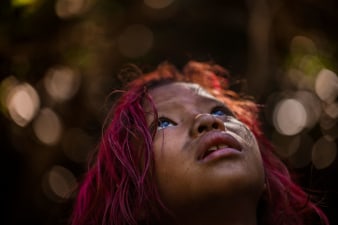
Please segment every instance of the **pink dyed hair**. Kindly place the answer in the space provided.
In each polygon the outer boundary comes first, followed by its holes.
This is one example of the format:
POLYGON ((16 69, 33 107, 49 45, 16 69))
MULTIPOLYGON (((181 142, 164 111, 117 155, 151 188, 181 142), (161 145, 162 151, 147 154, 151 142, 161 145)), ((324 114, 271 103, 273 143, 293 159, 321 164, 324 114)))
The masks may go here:
POLYGON ((325 225, 329 224, 328 219, 320 209, 309 200, 309 196, 291 179, 288 169, 273 153, 273 147, 261 131, 258 119, 258 107, 252 101, 242 97, 228 89, 227 70, 215 64, 190 61, 180 73, 173 65, 164 62, 154 72, 141 76, 128 84, 128 91, 124 92, 112 111, 112 116, 103 135, 93 164, 85 175, 79 190, 71 219, 72 225, 120 225, 161 224, 160 214, 167 211, 161 200, 153 177, 154 173, 152 142, 153 137, 156 131, 149 128, 145 119, 143 107, 144 101, 148 101, 152 105, 154 113, 154 121, 157 121, 157 114, 147 90, 166 82, 185 81, 199 84, 230 107, 238 118, 252 130, 259 143, 264 165, 267 185, 267 191, 263 196, 258 207, 257 217, 259 225, 301 225, 310 224, 312 218, 319 219, 325 225))

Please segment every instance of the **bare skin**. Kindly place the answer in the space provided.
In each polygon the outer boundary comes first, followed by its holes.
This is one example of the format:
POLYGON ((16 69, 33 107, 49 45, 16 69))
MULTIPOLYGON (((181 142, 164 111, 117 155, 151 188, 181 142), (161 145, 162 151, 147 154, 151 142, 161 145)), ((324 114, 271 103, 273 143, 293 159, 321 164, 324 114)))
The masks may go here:
MULTIPOLYGON (((158 111, 159 121, 157 125, 157 132, 153 144, 155 156, 155 168, 157 182, 162 199, 175 216, 175 223, 185 225, 257 225, 256 212, 259 199, 264 189, 264 171, 260 152, 255 138, 248 128, 235 118, 228 107, 195 84, 177 82, 149 90, 158 111)), ((146 118, 150 126, 153 117, 150 113, 146 118)))

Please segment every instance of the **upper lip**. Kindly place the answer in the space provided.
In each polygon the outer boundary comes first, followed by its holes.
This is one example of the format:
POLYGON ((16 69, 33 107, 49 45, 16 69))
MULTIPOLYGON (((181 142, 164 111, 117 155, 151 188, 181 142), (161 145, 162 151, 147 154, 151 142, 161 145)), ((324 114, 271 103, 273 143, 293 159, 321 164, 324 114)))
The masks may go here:
POLYGON ((206 155, 207 152, 211 147, 216 146, 222 146, 226 145, 230 148, 240 151, 242 151, 242 147, 238 141, 231 135, 225 132, 209 132, 202 136, 202 137, 199 142, 199 147, 197 151, 197 159, 199 160, 203 159, 206 155))

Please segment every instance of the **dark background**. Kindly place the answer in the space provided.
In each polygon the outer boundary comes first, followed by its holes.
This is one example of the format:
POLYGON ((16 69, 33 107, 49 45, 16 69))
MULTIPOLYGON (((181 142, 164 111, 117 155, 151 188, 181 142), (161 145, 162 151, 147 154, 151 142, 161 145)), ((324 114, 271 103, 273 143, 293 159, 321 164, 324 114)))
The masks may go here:
MULTIPOLYGON (((25 225, 66 224, 73 198, 65 198, 55 195, 51 189, 46 188, 46 176, 56 165, 65 169, 78 179, 86 168, 85 160, 73 160, 64 152, 69 151, 81 152, 87 154, 93 150, 101 134, 101 127, 111 101, 107 96, 115 88, 119 88, 122 84, 117 75, 125 63, 134 63, 148 70, 165 60, 171 61, 181 67, 190 59, 201 60, 213 60, 227 68, 240 82, 237 89, 247 91, 260 103, 273 108, 269 101, 273 93, 301 89, 302 86, 292 85, 285 75, 295 64, 294 50, 289 47, 296 36, 311 42, 316 48, 315 53, 303 46, 305 50, 316 56, 318 60, 309 61, 306 67, 296 67, 315 74, 318 64, 337 73, 338 45, 338 2, 334 0, 285 0, 229 1, 175 0, 167 7, 160 9, 151 8, 146 2, 133 0, 75 0, 71 1, 15 0, 1 0, 0 7, 0 83, 13 76, 18 83, 27 83, 34 87, 40 98, 39 108, 47 108, 53 110, 61 121, 62 129, 60 138, 52 144, 43 143, 34 133, 35 116, 23 126, 18 125, 10 116, 4 102, 1 106, 0 122, 2 189, 4 214, 1 218, 1 224, 25 225), (77 91, 72 98, 58 102, 50 96, 42 85, 48 70, 60 65, 75 69, 82 77, 77 91), (148 29, 144 36, 135 33, 128 37, 128 27, 136 23, 148 29), (144 47, 150 32, 152 37, 149 45, 144 47), (132 52, 141 45, 139 52, 132 52), (127 41, 127 48, 122 44, 127 41), (79 4, 79 8, 73 6, 79 4)), ((301 165, 293 163, 292 157, 284 157, 285 162, 289 164, 291 170, 297 173, 297 181, 309 192, 316 195, 320 201, 320 206, 327 214, 333 225, 338 223, 337 158, 326 168, 318 169, 310 162, 301 165)), ((265 123, 264 128, 271 139, 275 131, 269 112, 273 109, 262 110, 262 119, 265 123)), ((314 140, 323 136, 319 123, 302 132, 314 140)), ((330 120, 334 125, 332 129, 335 146, 337 146, 337 117, 330 120)), ((5 99, 6 92, 3 84, 0 88, 0 98, 5 99)))

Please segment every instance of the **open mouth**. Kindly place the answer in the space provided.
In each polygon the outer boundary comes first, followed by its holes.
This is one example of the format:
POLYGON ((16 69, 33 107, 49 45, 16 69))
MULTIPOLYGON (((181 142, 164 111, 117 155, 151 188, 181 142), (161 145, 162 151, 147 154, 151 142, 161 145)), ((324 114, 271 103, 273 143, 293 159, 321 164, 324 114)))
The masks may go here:
POLYGON ((198 158, 198 160, 201 160, 214 153, 215 152, 222 150, 231 150, 242 151, 242 147, 236 139, 230 135, 223 132, 218 132, 216 133, 211 133, 201 140, 201 147, 199 151, 198 158))
POLYGON ((203 154, 201 158, 203 159, 204 158, 215 151, 219 150, 220 149, 229 148, 229 146, 227 145, 215 145, 217 146, 213 146, 210 148, 203 154))

